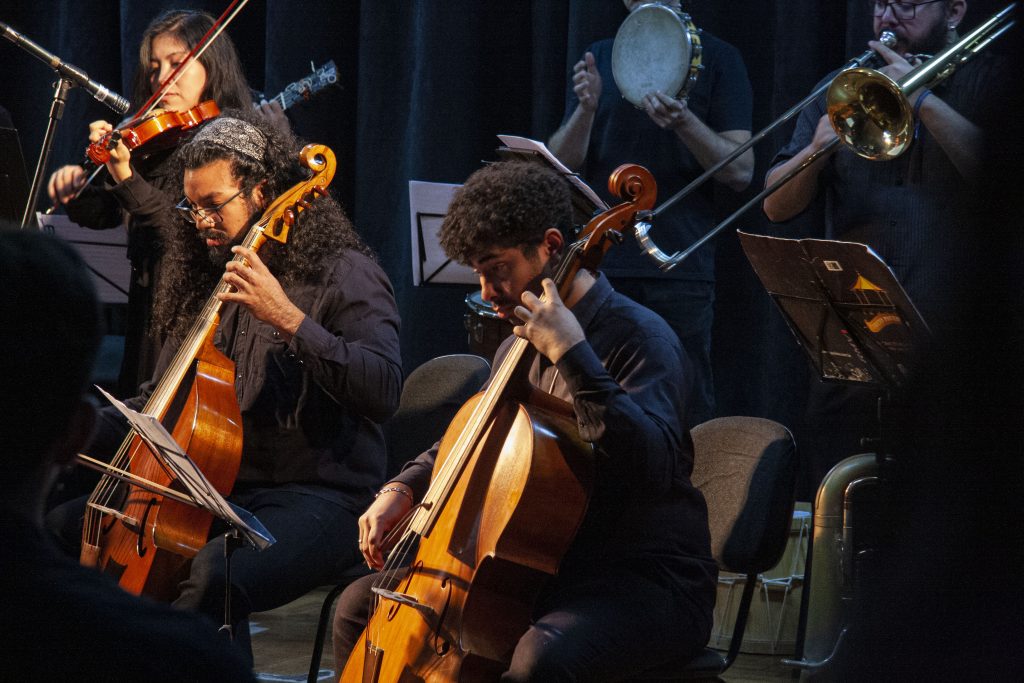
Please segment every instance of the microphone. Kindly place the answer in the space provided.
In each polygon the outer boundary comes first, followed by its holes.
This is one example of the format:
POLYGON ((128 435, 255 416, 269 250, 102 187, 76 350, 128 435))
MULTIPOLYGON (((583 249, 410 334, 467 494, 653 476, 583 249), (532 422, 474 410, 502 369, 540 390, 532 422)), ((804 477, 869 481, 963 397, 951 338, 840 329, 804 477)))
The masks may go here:
POLYGON ((57 71, 60 76, 87 90, 96 100, 104 104, 119 114, 125 114, 131 106, 128 100, 99 83, 91 80, 86 72, 75 66, 67 63, 29 39, 14 30, 7 24, 0 22, 0 31, 4 37, 47 64, 57 71))

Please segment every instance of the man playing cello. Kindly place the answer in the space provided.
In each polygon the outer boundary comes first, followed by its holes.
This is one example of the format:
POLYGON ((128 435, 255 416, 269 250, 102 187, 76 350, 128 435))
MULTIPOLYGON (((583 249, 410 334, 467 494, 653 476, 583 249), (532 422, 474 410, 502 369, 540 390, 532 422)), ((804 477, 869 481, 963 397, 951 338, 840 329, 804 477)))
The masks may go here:
MULTIPOLYGON (((639 662, 652 666, 696 653, 709 639, 717 569, 710 555, 706 505, 689 480, 693 459, 692 445, 685 425, 686 393, 680 382, 686 363, 676 336, 661 318, 616 292, 601 273, 580 269, 564 303, 550 278, 562 256, 571 215, 569 192, 563 180, 528 162, 502 162, 475 171, 453 200, 439 235, 447 256, 472 266, 480 277, 482 298, 502 317, 519 323, 514 333, 529 340, 539 353, 528 371, 533 386, 572 403, 580 436, 596 449, 596 480, 586 516, 558 571, 541 593, 529 629, 518 641, 503 681, 614 680, 635 673, 639 662)), ((381 489, 373 505, 359 518, 360 548, 369 566, 379 569, 384 565, 384 539, 427 490, 438 446, 434 444, 381 489)), ((377 575, 352 583, 339 600, 334 623, 334 649, 341 669, 366 622, 369 590, 377 575)), ((513 340, 510 336, 498 351, 496 369, 513 340)))

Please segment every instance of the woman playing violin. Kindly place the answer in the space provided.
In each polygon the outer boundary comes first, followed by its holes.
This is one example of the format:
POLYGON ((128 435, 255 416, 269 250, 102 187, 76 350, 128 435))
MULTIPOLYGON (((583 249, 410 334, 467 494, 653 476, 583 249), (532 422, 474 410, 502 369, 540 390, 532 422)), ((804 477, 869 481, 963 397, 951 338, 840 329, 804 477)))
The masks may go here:
MULTIPOLYGON (((153 291, 160 276, 161 247, 160 229, 180 193, 181 179, 170 175, 168 161, 174 147, 146 155, 139 148, 134 156, 122 142, 110 149, 109 178, 84 187, 88 175, 81 165, 66 165, 52 174, 47 190, 52 200, 64 205, 70 218, 84 227, 107 230, 127 221, 129 234, 128 253, 132 266, 124 358, 119 379, 118 395, 132 395, 141 382, 151 378, 160 344, 150 330, 153 291)), ((219 107, 251 107, 251 96, 236 49, 226 33, 220 35, 165 93, 157 105, 164 111, 183 112, 206 100, 214 100, 219 107)), ((143 34, 132 95, 134 108, 141 107, 213 25, 213 16, 193 10, 170 10, 154 19, 143 34)), ((97 142, 113 130, 112 123, 100 120, 90 124, 89 141, 97 142)))

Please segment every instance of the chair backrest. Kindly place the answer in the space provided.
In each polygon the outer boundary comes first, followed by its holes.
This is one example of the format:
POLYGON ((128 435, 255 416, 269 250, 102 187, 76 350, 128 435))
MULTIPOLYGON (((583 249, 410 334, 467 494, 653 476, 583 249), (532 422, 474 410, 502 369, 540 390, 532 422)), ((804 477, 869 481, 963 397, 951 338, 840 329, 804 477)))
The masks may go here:
POLYGON ((489 375, 489 362, 482 357, 468 354, 451 354, 430 359, 415 369, 405 380, 397 412, 382 426, 388 449, 388 476, 392 476, 408 461, 414 458, 441 437, 461 406, 479 390, 489 375))
POLYGON ((796 465, 794 441, 788 429, 775 421, 751 417, 722 417, 700 424, 691 431, 695 452, 692 482, 703 493, 708 505, 712 553, 722 570, 752 575, 768 570, 778 562, 785 548, 793 512, 796 465))

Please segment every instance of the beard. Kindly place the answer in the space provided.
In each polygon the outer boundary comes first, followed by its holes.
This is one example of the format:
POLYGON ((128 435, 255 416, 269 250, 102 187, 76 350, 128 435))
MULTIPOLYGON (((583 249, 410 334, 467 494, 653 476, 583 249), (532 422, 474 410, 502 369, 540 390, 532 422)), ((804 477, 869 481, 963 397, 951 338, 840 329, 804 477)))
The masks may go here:
POLYGON ((204 239, 208 239, 225 240, 222 244, 210 246, 206 246, 207 255, 211 263, 215 266, 222 267, 234 257, 231 250, 234 247, 242 244, 250 226, 241 231, 232 239, 228 239, 227 234, 214 229, 210 229, 200 235, 204 239))
POLYGON ((907 51, 912 53, 934 55, 940 52, 948 46, 949 42, 949 29, 944 21, 938 21, 930 32, 919 41, 909 45, 907 51))

